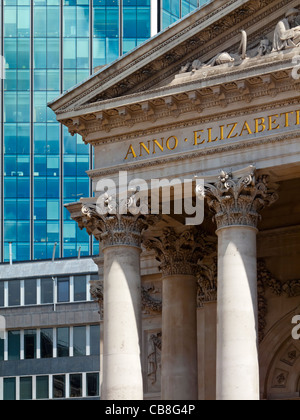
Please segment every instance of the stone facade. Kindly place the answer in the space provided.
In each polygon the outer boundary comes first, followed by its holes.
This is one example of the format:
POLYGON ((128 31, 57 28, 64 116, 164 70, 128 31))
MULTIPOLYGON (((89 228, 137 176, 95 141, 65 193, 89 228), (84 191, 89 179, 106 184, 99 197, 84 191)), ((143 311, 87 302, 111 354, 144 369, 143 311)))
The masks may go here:
MULTIPOLYGON (((300 51, 298 1, 262 0, 216 0, 189 16, 50 104, 60 122, 68 127, 71 133, 79 133, 95 150, 95 169, 88 174, 93 183, 95 196, 67 206, 74 220, 103 243, 103 253, 96 261, 105 283, 93 285, 95 299, 99 302, 104 325, 102 398, 145 399, 277 399, 300 398, 300 341, 292 338, 292 317, 299 313, 299 288, 300 216, 298 191, 300 186, 300 131, 299 80, 296 63, 300 51), (133 215, 129 210, 133 199, 138 204, 145 185, 151 185, 153 179, 175 180, 187 181, 195 203, 205 203, 204 222, 196 226, 184 226, 186 214, 176 211, 175 187, 170 214, 152 219, 147 211, 133 215), (120 176, 125 171, 130 186, 125 208, 117 214, 113 205, 118 196, 111 196, 101 188, 106 178, 120 186, 120 205, 124 206, 124 191, 120 176), (119 376, 114 375, 111 353, 119 376), (99 214, 99 199, 106 211, 99 214), (203 178, 204 186, 196 183, 203 178)), ((162 209, 166 200, 161 196, 162 209)))

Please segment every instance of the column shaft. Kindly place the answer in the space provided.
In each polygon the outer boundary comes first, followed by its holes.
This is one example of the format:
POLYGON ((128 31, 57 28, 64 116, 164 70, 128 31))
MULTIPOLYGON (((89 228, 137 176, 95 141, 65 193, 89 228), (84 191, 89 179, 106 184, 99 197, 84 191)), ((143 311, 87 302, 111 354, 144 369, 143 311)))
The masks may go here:
POLYGON ((163 339, 162 352, 162 400, 192 400, 198 398, 197 367, 197 340, 196 299, 196 277, 188 275, 172 275, 163 278, 163 299, 162 322, 163 339))
POLYGON ((208 205, 215 214, 214 219, 217 225, 218 243, 218 292, 217 315, 218 319, 217 334, 217 400, 258 400, 260 396, 259 389, 258 334, 257 262, 256 241, 258 222, 260 218, 260 212, 264 207, 269 206, 279 198, 274 189, 269 188, 267 176, 263 175, 257 178, 255 167, 251 166, 243 170, 232 173, 222 172, 214 183, 206 183, 205 188, 208 205))
POLYGON ((219 256, 218 267, 218 299, 217 356, 217 400, 259 400, 259 378, 257 324, 257 289, 256 228, 241 226, 230 226, 218 230, 218 252, 219 256))
POLYGON ((140 264, 140 249, 136 247, 126 246, 107 247, 104 251, 104 336, 103 363, 103 386, 101 398, 105 400, 143 400, 143 386, 141 360, 141 287, 140 264))

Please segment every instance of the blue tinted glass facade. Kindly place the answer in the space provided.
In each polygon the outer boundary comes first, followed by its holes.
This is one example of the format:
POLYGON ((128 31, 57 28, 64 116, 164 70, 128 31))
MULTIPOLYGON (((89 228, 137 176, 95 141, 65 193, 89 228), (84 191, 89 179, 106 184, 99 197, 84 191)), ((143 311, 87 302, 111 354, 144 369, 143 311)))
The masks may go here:
POLYGON ((92 168, 92 153, 89 147, 84 145, 80 136, 71 137, 66 128, 57 123, 54 113, 47 107, 47 103, 91 75, 94 68, 110 63, 151 37, 151 19, 158 19, 150 13, 155 1, 161 17, 157 27, 162 29, 206 2, 198 0, 0 0, 1 35, 0 50, 6 61, 6 79, 1 82, 0 120, 1 162, 1 221, 0 232, 1 238, 0 261, 9 261, 9 243, 12 242, 13 260, 50 259, 56 242, 56 257, 76 257, 80 246, 82 256, 98 252, 98 244, 94 241, 71 220, 63 204, 76 201, 82 197, 91 195, 91 187, 86 171, 92 168))
POLYGON ((71 220, 63 205, 91 195, 90 184, 86 171, 92 168, 92 155, 89 147, 84 145, 80 136, 73 137, 57 123, 54 113, 47 107, 47 103, 91 75, 95 67, 105 65, 115 60, 122 54, 150 37, 150 0, 54 0, 0 0, 2 28, 1 33, 1 52, 6 60, 6 79, 1 82, 1 134, 2 168, 1 186, 3 193, 1 233, 1 261, 9 261, 9 243, 12 242, 13 260, 50 259, 56 242, 56 257, 76 257, 81 246, 81 256, 98 252, 97 242, 92 243, 88 235, 78 229, 77 224, 71 220))
POLYGON ((182 18, 188 14, 192 12, 199 7, 201 7, 208 3, 209 3, 213 0, 161 0, 161 29, 164 29, 176 22, 178 19, 182 18))

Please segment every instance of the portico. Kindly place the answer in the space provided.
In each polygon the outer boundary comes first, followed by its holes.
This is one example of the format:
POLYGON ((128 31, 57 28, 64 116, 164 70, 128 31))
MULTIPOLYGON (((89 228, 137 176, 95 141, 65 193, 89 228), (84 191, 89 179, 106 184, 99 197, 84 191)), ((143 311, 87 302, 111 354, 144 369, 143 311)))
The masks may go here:
POLYGON ((285 48, 280 51, 261 50, 257 47, 266 36, 272 42, 276 25, 290 7, 297 7, 297 1, 288 1, 288 5, 275 0, 249 1, 216 0, 98 73, 51 104, 59 120, 73 133, 79 133, 94 149, 96 168, 88 173, 93 183, 94 196, 66 206, 79 226, 102 243, 102 252, 97 260, 101 284, 95 293, 103 312, 102 399, 140 399, 187 400, 192 399, 251 400, 295 396, 300 392, 298 381, 290 382, 292 377, 300 379, 300 372, 295 372, 300 354, 300 344, 288 341, 292 359, 278 355, 276 367, 271 352, 279 353, 284 337, 276 341, 276 323, 298 308, 300 295, 297 254, 300 250, 300 215, 297 188, 300 184, 300 127, 299 80, 293 77, 293 57, 300 53, 299 48, 285 48), (150 195, 148 212, 133 214, 130 206, 140 192, 123 186, 113 197, 106 191, 107 213, 100 214, 96 202, 106 193, 98 187, 107 179, 119 186, 119 175, 123 170, 138 187, 143 180, 150 185, 152 179, 188 181, 195 202, 198 193, 205 207, 203 223, 192 226, 184 225, 188 214, 175 212, 175 191, 171 191, 171 211, 166 216, 161 209, 153 216, 150 195), (241 28, 247 28, 249 58, 238 54, 241 28), (111 205, 125 194, 129 200, 122 212, 112 210, 111 205), (228 50, 230 61, 219 64, 219 55, 228 50), (204 179, 204 191, 196 188, 196 179, 204 179), (284 269, 289 242, 289 267, 284 269), (276 309, 276 299, 280 299, 280 311, 276 309))

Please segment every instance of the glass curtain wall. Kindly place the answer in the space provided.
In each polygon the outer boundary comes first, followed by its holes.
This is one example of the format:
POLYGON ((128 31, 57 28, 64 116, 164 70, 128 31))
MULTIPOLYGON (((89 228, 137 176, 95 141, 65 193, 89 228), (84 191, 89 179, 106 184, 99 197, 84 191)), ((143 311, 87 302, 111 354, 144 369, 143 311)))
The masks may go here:
POLYGON ((182 18, 193 11, 197 8, 203 6, 213 0, 161 0, 161 28, 162 30, 175 23, 178 19, 182 18))
POLYGON ((98 252, 98 244, 92 241, 84 231, 80 231, 63 206, 66 203, 77 201, 81 197, 91 195, 90 183, 85 171, 92 168, 92 154, 90 148, 84 145, 80 136, 71 137, 67 130, 57 123, 54 113, 47 107, 47 103, 91 75, 94 68, 108 64, 149 38, 151 25, 150 0, 0 0, 1 36, 1 52, 6 60, 6 79, 1 82, 1 168, 3 175, 1 182, 3 201, 1 208, 1 261, 9 261, 9 243, 12 242, 13 260, 50 259, 56 242, 56 257, 76 257, 80 246, 82 256, 98 252))

